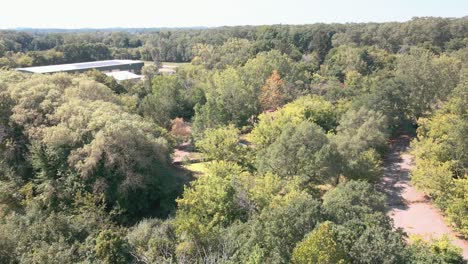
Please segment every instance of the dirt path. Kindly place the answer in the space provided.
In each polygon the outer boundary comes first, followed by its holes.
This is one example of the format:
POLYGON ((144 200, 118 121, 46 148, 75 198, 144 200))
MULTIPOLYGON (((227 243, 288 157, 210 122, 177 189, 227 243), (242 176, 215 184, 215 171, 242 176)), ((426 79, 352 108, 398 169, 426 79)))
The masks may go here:
POLYGON ((424 194, 417 191, 410 185, 409 178, 409 172, 413 165, 412 155, 407 154, 410 138, 406 136, 402 136, 392 144, 390 153, 385 161, 385 168, 383 180, 380 187, 388 195, 388 205, 390 209, 388 214, 394 221, 395 227, 401 227, 409 234, 416 234, 421 235, 427 238, 438 238, 447 233, 452 239, 454 244, 462 248, 464 258, 468 260, 468 242, 458 237, 446 224, 440 211, 432 205, 430 201, 424 194))
POLYGON ((177 146, 174 150, 173 156, 172 159, 173 164, 177 164, 179 165, 186 161, 192 163, 200 162, 201 160, 201 155, 199 152, 195 152, 194 153, 193 148, 188 141, 177 146))

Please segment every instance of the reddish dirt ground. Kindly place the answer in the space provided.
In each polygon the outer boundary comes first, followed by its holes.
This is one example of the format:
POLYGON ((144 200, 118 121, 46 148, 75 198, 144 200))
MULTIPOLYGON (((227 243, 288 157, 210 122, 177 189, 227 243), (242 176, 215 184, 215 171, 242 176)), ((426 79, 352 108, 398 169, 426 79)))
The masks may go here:
POLYGON ((389 154, 385 162, 385 168, 384 175, 381 187, 388 197, 388 205, 390 209, 388 214, 394 221, 395 227, 403 228, 409 235, 414 234, 421 235, 427 238, 438 238, 444 235, 449 235, 454 244, 462 248, 464 258, 468 260, 468 241, 462 239, 445 223, 441 211, 433 206, 429 198, 422 193, 418 191, 410 184, 409 173, 413 166, 413 157, 408 153, 410 137, 406 136, 402 136, 393 143, 389 154))
POLYGON ((188 151, 189 143, 184 143, 175 148, 173 156, 173 163, 177 164, 183 162, 185 159, 189 159, 190 157, 190 151, 188 151))

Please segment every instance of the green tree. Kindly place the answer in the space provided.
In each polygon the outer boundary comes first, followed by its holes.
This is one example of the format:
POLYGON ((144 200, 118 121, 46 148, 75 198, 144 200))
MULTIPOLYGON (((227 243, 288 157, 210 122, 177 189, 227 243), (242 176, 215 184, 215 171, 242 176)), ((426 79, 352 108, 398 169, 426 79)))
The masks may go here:
POLYGON ((328 139, 322 129, 317 125, 308 121, 304 121, 296 127, 291 126, 286 126, 279 138, 268 147, 258 153, 257 159, 258 169, 261 172, 271 172, 283 177, 288 177, 297 176, 306 184, 329 183, 332 179, 336 179, 340 173, 340 157, 334 146, 330 146, 328 139))
POLYGON ((161 55, 161 51, 159 47, 156 47, 152 45, 149 44, 144 47, 149 55, 150 55, 150 57, 156 67, 156 69, 160 69, 162 66, 163 59, 161 55))
POLYGON ((214 45, 198 43, 192 47, 193 58, 191 62, 195 65, 202 65, 206 68, 209 69, 213 69, 219 60, 219 55, 217 52, 217 47, 212 46, 214 45))
POLYGON ((343 115, 340 120, 336 135, 334 139, 341 153, 348 158, 351 158, 370 148, 377 148, 384 145, 388 136, 387 127, 387 121, 385 116, 378 112, 361 107, 361 108, 357 110, 351 109, 343 115))
POLYGON ((204 152, 206 158, 210 160, 221 160, 235 162, 242 164, 245 162, 247 151, 247 146, 242 146, 240 142, 240 131, 236 128, 231 125, 229 126, 222 127, 215 129, 207 129, 204 134, 204 137, 196 142, 196 146, 203 154, 204 152))
POLYGON ((141 72, 145 79, 145 84, 146 84, 150 87, 152 86, 152 82, 153 78, 159 74, 159 68, 154 64, 143 65, 141 72))
POLYGON ((195 115, 193 125, 195 134, 201 134, 206 128, 213 128, 222 125, 232 124, 239 127, 246 124, 248 118, 250 118, 255 112, 256 99, 251 93, 239 74, 234 68, 229 68, 223 71, 215 73, 206 90, 206 103, 195 109, 195 115))
POLYGON ((216 69, 223 69, 229 66, 235 67, 244 65, 247 60, 251 57, 251 53, 252 45, 250 41, 246 39, 230 38, 224 42, 222 46, 219 47, 218 53, 222 54, 219 59, 219 61, 216 65, 216 69))
POLYGON ((140 261, 154 263, 171 263, 175 261, 175 251, 177 242, 177 238, 173 220, 168 220, 164 221, 154 218, 152 219, 144 219, 129 230, 127 234, 127 239, 133 251, 139 260, 140 261))
POLYGON ((378 211, 367 214, 362 214, 345 222, 340 226, 337 227, 337 240, 340 242, 352 263, 384 263, 388 264, 395 263, 406 263, 407 257, 406 244, 404 239, 406 235, 400 230, 394 230, 393 223, 391 219, 383 213, 378 211))
POLYGON ((14 99, 10 120, 16 125, 24 127, 26 136, 32 147, 28 151, 35 170, 33 183, 36 199, 41 200, 52 209, 60 203, 69 203, 78 189, 99 193, 104 193, 110 208, 119 205, 132 217, 145 212, 150 207, 167 210, 163 192, 175 189, 162 187, 166 183, 173 182, 168 169, 169 151, 169 138, 163 129, 136 115, 128 113, 120 104, 120 100, 110 88, 87 78, 62 74, 47 76, 29 76, 25 82, 18 79, 7 86, 7 91, 14 99), (159 194, 153 189, 161 187, 159 194))
POLYGON ((344 174, 347 178, 354 179, 364 179, 373 182, 377 181, 381 174, 380 161, 380 156, 375 150, 382 150, 385 145, 388 135, 388 125, 386 117, 379 112, 362 107, 357 110, 351 109, 346 112, 340 120, 340 125, 338 126, 336 135, 332 136, 332 140, 336 145, 339 152, 347 163, 344 167, 344 174))
POLYGON ((96 252, 96 256, 104 263, 127 263, 130 261, 131 257, 129 253, 129 246, 121 233, 111 230, 104 230, 99 233, 96 239, 96 244, 95 248, 96 252))
POLYGON ((208 172, 200 178, 194 182, 192 186, 185 189, 182 198, 177 199, 178 207, 176 218, 176 230, 179 235, 194 243, 198 247, 209 246, 223 228, 231 224, 236 220, 241 219, 245 214, 244 210, 237 201, 236 187, 235 182, 245 174, 239 166, 235 164, 221 161, 211 164, 208 168, 208 172))
POLYGON ((396 74, 404 83, 409 92, 409 103, 412 116, 416 119, 424 115, 429 111, 435 108, 437 104, 440 100, 445 100, 453 89, 457 86, 459 79, 460 65, 459 61, 446 55, 436 56, 428 50, 415 48, 410 50, 409 54, 404 56, 400 56, 397 61, 397 70, 396 74))
POLYGON ((247 222, 236 225, 232 225, 226 233, 228 239, 226 248, 231 256, 230 260, 234 262, 267 263, 290 263, 293 250, 297 243, 303 239, 305 234, 309 233, 322 219, 320 202, 309 195, 302 192, 293 191, 282 198, 282 204, 273 203, 269 206, 264 208, 259 215, 253 217, 247 222))
POLYGON ((372 90, 370 94, 361 95, 357 101, 365 108, 384 114, 387 118, 389 125, 394 131, 403 128, 411 122, 411 116, 409 92, 404 83, 399 79, 393 78, 386 80, 375 89, 372 90))
POLYGON ((467 211, 466 201, 467 199, 466 190, 468 186, 466 177, 467 173, 468 157, 465 150, 468 146, 468 141, 465 135, 468 131, 466 109, 466 84, 464 80, 456 89, 453 94, 451 99, 439 110, 434 113, 432 117, 419 119, 419 127, 417 131, 418 137, 412 143, 416 164, 415 168, 411 171, 411 179, 415 186, 423 191, 433 198, 436 204, 445 211, 450 221, 456 224, 457 229, 463 234, 468 234, 467 211))
POLYGON ((323 71, 328 75, 333 76, 343 81, 346 74, 353 71, 361 75, 368 75, 371 71, 371 66, 372 62, 369 54, 365 48, 346 46, 343 45, 330 51, 325 60, 322 71, 323 71))
POLYGON ((152 93, 143 99, 141 106, 141 110, 144 116, 152 118, 154 122, 161 126, 166 127, 170 126, 170 121, 176 117, 180 116, 181 112, 180 84, 178 82, 177 77, 172 75, 170 76, 155 76, 152 81, 153 88, 152 93))
POLYGON ((322 263, 326 264, 339 263, 349 263, 346 255, 341 245, 336 240, 335 235, 333 230, 334 226, 331 222, 326 222, 321 224, 308 235, 295 247, 292 256, 292 263, 299 264, 303 264, 322 263))
POLYGON ((323 197, 323 204, 324 210, 333 221, 337 223, 343 223, 352 219, 358 219, 367 214, 371 214, 374 212, 385 212, 385 196, 377 191, 375 189, 371 184, 361 181, 350 181, 348 182, 339 184, 337 187, 327 192, 323 197))
POLYGON ((0 259, 5 260, 5 255, 10 262, 4 263, 17 263, 21 262, 34 263, 65 263, 88 262, 97 261, 94 242, 96 237, 101 230, 112 227, 113 225, 108 214, 99 198, 91 195, 83 195, 77 194, 73 206, 54 211, 43 210, 43 206, 35 201, 29 201, 24 207, 22 211, 14 214, 2 215, 0 222, 0 232, 2 239, 2 250, 0 250, 0 259), (11 250, 6 253, 7 248, 11 250))
POLYGON ((107 86, 115 92, 119 94, 124 93, 125 89, 122 85, 118 84, 116 80, 112 77, 105 74, 97 70, 93 70, 86 72, 87 77, 88 76, 92 79, 107 86))
POLYGON ((336 128, 337 122, 337 111, 331 103, 324 100, 323 98, 315 96, 306 96, 299 98, 272 113, 264 113, 259 115, 259 120, 249 136, 250 140, 255 144, 257 148, 265 148, 274 142, 281 134, 287 126, 291 126, 295 127, 303 121, 307 120, 317 124, 324 130, 327 132, 336 128))
MULTIPOLYGON (((273 71, 276 70, 286 84, 289 80, 289 77, 293 75, 293 62, 287 55, 275 50, 270 50, 272 51, 259 53, 255 58, 248 60, 244 66, 240 69, 242 78, 249 90, 251 96, 255 98, 259 98, 261 87, 265 84, 266 80, 270 77, 273 71)), ((254 106, 257 113, 260 109, 258 100, 254 106)))

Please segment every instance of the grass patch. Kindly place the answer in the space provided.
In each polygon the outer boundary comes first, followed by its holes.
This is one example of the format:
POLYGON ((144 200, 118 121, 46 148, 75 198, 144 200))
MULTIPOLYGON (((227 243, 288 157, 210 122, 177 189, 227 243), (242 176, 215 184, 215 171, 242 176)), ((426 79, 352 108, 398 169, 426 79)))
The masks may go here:
POLYGON ((205 174, 207 171, 206 165, 210 162, 200 162, 198 163, 193 163, 185 165, 183 167, 188 170, 192 172, 197 176, 205 174))
POLYGON ((191 63, 188 62, 164 62, 161 64, 169 66, 175 66, 177 67, 187 65, 191 63))

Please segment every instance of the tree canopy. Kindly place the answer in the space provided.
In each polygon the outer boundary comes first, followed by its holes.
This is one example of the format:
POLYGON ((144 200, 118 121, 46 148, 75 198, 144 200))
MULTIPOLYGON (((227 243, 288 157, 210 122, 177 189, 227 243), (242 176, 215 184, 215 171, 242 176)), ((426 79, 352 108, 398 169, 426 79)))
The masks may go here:
POLYGON ((444 213, 447 221, 463 236, 468 236, 467 207, 468 203, 467 156, 468 19, 422 17, 405 22, 251 26, 181 29, 116 29, 65 31, 53 29, 35 30, 0 30, 0 263, 385 263, 463 263, 461 251, 446 238, 431 240, 408 236, 400 229, 395 229, 386 207, 386 196, 378 189, 390 144, 401 135, 412 137, 411 153, 415 158, 415 167, 410 173, 412 184, 429 196, 444 213), (96 70, 83 73, 27 74, 13 70, 20 67, 102 60, 108 59, 144 60, 143 79, 137 82, 119 82, 96 70), (160 67, 173 67, 174 73, 164 74, 160 67))

